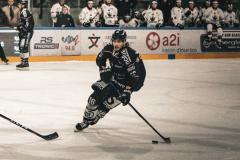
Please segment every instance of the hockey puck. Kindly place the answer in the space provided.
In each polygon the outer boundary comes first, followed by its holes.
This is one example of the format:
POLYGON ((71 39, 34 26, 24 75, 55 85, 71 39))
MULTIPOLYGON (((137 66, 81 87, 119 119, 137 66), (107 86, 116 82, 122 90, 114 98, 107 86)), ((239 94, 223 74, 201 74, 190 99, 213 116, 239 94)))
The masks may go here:
POLYGON ((154 140, 152 140, 152 144, 158 144, 158 141, 154 140))

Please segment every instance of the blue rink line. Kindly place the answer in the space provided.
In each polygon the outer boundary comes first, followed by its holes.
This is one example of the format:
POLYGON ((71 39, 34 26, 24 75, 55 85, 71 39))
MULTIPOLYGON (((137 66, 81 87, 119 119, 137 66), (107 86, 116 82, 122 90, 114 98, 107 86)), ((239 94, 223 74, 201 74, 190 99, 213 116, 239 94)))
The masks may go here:
POLYGON ((168 54, 168 59, 172 60, 176 59, 176 55, 174 54, 168 54))

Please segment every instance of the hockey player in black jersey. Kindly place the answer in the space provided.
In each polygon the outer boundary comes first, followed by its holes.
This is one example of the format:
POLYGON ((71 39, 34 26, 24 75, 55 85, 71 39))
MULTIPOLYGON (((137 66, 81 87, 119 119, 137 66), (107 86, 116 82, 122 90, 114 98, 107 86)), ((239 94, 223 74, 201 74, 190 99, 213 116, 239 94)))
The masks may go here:
POLYGON ((102 118, 112 109, 120 104, 126 105, 130 102, 130 98, 132 93, 137 91, 143 86, 145 78, 146 73, 145 68, 143 62, 138 53, 134 49, 130 48, 126 40, 127 36, 125 30, 118 29, 113 33, 112 38, 112 43, 105 46, 102 50, 98 55, 96 61, 100 74, 100 80, 96 82, 92 85, 93 92, 90 96, 86 107, 82 122, 76 124, 76 131, 80 131, 86 128, 90 125, 94 125, 102 118))
POLYGON ((17 28, 19 32, 19 47, 20 53, 21 63, 16 66, 17 70, 28 70, 29 68, 29 64, 28 59, 30 55, 29 53, 29 49, 30 41, 33 35, 34 24, 34 20, 32 15, 28 9, 27 8, 28 1, 26 0, 21 0, 21 4, 20 5, 21 9, 20 14, 20 20, 19 24, 17 28))
POLYGON ((3 64, 8 64, 8 61, 10 60, 7 59, 3 49, 0 43, 0 59, 5 63, 3 64))

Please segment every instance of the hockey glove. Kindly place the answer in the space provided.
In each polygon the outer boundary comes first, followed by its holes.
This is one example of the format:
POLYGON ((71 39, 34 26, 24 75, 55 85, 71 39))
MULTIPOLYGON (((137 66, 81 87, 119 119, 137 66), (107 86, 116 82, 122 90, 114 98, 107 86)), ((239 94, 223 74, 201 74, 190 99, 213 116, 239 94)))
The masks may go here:
POLYGON ((122 102, 123 106, 127 105, 130 101, 131 95, 131 91, 127 89, 125 89, 121 94, 118 99, 122 102))
POLYGON ((222 26, 220 22, 217 22, 216 25, 217 28, 221 28, 222 26))
POLYGON ((105 69, 100 69, 99 73, 100 71, 100 76, 101 80, 107 83, 111 80, 112 75, 111 68, 103 68, 105 69))
POLYGON ((189 9, 185 14, 186 18, 187 17, 191 15, 191 11, 189 9))
POLYGON ((184 29, 184 25, 178 23, 177 26, 179 29, 184 29))
POLYGON ((158 29, 162 27, 163 25, 159 23, 157 23, 155 27, 157 28, 155 29, 158 29))
POLYGON ((90 27, 90 23, 84 22, 83 25, 85 27, 90 27))

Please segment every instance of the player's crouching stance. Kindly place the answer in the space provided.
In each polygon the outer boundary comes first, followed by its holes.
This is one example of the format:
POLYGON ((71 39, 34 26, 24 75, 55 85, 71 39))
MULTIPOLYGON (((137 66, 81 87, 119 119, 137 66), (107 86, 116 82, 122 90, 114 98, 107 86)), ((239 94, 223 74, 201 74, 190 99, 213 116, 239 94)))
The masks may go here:
POLYGON ((21 62, 20 64, 16 65, 16 69, 19 70, 28 70, 29 68, 28 57, 29 59, 29 49, 30 41, 33 35, 34 24, 34 20, 32 15, 28 9, 27 8, 28 1, 26 0, 22 0, 21 2, 20 9, 21 7, 20 16, 20 20, 19 24, 17 28, 19 32, 19 46, 21 62))
POLYGON ((76 131, 80 131, 86 128, 90 125, 94 125, 102 118, 112 109, 120 104, 127 105, 130 101, 131 93, 140 89, 143 85, 145 78, 146 73, 144 65, 142 60, 137 52, 128 46, 126 39, 127 36, 125 30, 118 29, 113 33, 112 38, 112 44, 106 45, 103 49, 98 55, 96 61, 98 68, 99 66, 100 76, 101 80, 96 82, 91 86, 94 91, 90 96, 86 107, 82 122, 76 124, 76 131), (110 67, 107 66, 109 61, 110 67))

